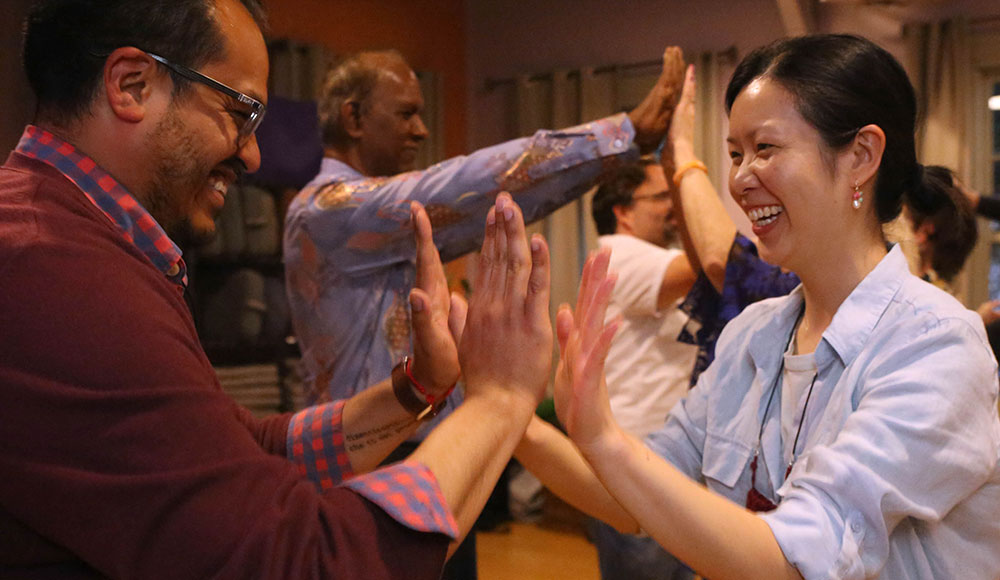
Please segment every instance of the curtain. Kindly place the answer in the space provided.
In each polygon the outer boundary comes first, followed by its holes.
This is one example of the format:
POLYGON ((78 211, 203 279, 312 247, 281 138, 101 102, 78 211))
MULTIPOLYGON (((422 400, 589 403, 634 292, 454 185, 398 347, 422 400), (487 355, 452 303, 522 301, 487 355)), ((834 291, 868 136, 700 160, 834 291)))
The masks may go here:
MULTIPOLYGON (((906 68, 917 92, 919 112, 917 139, 917 156, 920 163, 942 165, 951 168, 965 183, 971 183, 972 157, 972 113, 971 108, 974 78, 968 22, 964 18, 947 21, 909 25, 903 29, 907 52, 906 68)), ((969 260, 966 268, 956 280, 954 290, 957 297, 974 306, 985 299, 988 262, 988 244, 982 235, 981 242, 969 260)), ((990 231, 981 222, 980 232, 990 231)))
POLYGON ((326 68, 333 57, 331 52, 319 45, 303 43, 284 39, 269 41, 268 48, 270 64, 269 95, 304 101, 313 100, 318 98, 326 68))
MULTIPOLYGON (((544 74, 522 75, 515 80, 513 117, 516 134, 509 137, 529 135, 541 128, 563 128, 634 108, 655 83, 661 69, 658 62, 569 70, 561 69, 544 74)), ((551 310, 553 314, 560 303, 575 303, 576 292, 583 264, 589 251, 597 246, 597 233, 591 217, 590 203, 595 191, 591 190, 580 199, 558 210, 541 223, 529 227, 529 231, 543 233, 550 244, 552 256, 552 289, 551 310)), ((699 132, 696 141, 696 151, 709 168, 711 178, 719 191, 725 192, 729 163, 725 145, 727 126, 723 106, 723 90, 735 64, 736 50, 731 49, 718 53, 704 53, 693 59, 696 65, 699 132)), ((736 220, 747 220, 727 195, 722 195, 736 220)))
MULTIPOLYGON (((519 135, 529 135, 542 128, 563 128, 612 114, 615 110, 607 78, 598 78, 590 68, 578 71, 558 70, 540 79, 523 75, 516 80, 515 98, 516 102, 515 125, 519 135)), ((589 217, 589 200, 593 192, 586 195, 584 200, 578 200, 558 210, 540 223, 532 225, 528 230, 542 233, 549 242, 552 255, 552 313, 563 302, 574 303, 579 275, 589 247, 596 247, 596 233, 589 217)))
POLYGON ((720 196, 727 211, 739 230, 748 237, 753 237, 751 226, 743 211, 729 193, 728 182, 729 171, 731 164, 726 140, 728 135, 728 118, 725 111, 725 89, 738 61, 737 49, 733 47, 721 52, 708 52, 700 54, 695 60, 697 93, 696 98, 696 118, 695 153, 708 167, 709 178, 720 196))
POLYGON ((971 154, 966 115, 969 107, 972 84, 972 68, 968 35, 968 25, 964 19, 908 26, 904 31, 910 63, 909 71, 918 95, 918 101, 922 114, 918 131, 918 159, 925 164, 938 164, 947 166, 966 176, 970 170, 971 154))

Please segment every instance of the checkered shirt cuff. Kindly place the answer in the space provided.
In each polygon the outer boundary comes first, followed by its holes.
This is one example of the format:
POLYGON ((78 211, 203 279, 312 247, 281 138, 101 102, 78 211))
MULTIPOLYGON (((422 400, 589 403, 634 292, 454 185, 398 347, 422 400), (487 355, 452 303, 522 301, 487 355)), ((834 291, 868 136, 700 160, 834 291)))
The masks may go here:
POLYGON ((457 539, 459 535, 457 523, 447 506, 442 493, 432 472, 423 464, 413 461, 404 461, 352 479, 343 485, 360 494, 380 507, 395 520, 412 529, 423 532, 432 532, 444 534, 453 539, 457 539))
POLYGON ((354 475, 345 449, 342 428, 342 414, 345 401, 340 400, 308 408, 292 416, 287 433, 287 455, 298 467, 300 474, 314 482, 320 490, 327 490, 354 475))

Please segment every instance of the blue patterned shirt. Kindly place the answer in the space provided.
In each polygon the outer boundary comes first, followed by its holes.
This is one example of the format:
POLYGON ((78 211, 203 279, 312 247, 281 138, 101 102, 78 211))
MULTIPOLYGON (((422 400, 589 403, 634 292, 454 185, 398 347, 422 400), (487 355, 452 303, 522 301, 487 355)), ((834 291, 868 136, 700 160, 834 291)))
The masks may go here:
POLYGON ((305 380, 314 401, 346 398, 389 377, 392 367, 411 351, 408 294, 415 281, 415 248, 408 204, 414 199, 425 205, 433 226, 435 242, 445 262, 475 250, 482 241, 485 216, 499 191, 509 191, 522 208, 527 222, 538 220, 585 193, 603 173, 638 155, 632 144, 634 131, 625 113, 604 119, 560 131, 540 131, 531 137, 519 139, 442 162, 428 169, 387 177, 366 177, 341 161, 325 158, 319 175, 298 194, 287 211, 284 245, 287 285, 295 330, 302 349, 305 380))
POLYGON ((800 283, 795 273, 783 273, 779 267, 767 263, 759 258, 756 246, 748 239, 737 232, 728 257, 722 291, 718 292, 702 272, 679 308, 691 318, 680 333, 677 340, 698 346, 698 353, 690 383, 694 387, 700 375, 714 361, 716 341, 726 324, 741 313, 749 305, 767 298, 786 295, 800 283))

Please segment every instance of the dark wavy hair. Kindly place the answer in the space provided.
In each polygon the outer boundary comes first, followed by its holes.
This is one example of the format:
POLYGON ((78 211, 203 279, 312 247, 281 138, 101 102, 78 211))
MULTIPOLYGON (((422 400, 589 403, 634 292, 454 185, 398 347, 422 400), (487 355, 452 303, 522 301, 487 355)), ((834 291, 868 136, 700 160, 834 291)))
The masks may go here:
POLYGON ((592 199, 592 216, 599 235, 610 235, 615 233, 617 228, 617 220, 614 213, 613 208, 617 206, 630 206, 633 202, 632 197, 635 191, 646 179, 645 168, 656 163, 652 157, 643 157, 635 162, 623 165, 603 180, 592 199))
MULTIPOLYGON (((224 36, 214 21, 215 0, 43 0, 33 6, 24 24, 23 61, 28 80, 37 98, 38 108, 36 115, 62 123, 67 123, 84 115, 97 93, 105 60, 108 54, 119 47, 132 46, 160 55, 178 64, 195 68, 223 57, 225 50, 224 36)), ((266 25, 266 16, 260 0, 240 0, 263 31, 266 25)), ((171 71, 176 93, 189 87, 189 81, 171 71)))
POLYGON ((942 191, 943 182, 932 177, 947 168, 925 168, 916 160, 915 137, 917 106, 914 90, 901 64, 886 51, 868 40, 858 36, 839 34, 819 34, 784 39, 759 48, 747 55, 736 69, 727 88, 725 98, 727 113, 743 89, 755 79, 763 77, 775 80, 794 96, 798 111, 807 122, 817 129, 830 150, 838 150, 851 142, 862 127, 872 123, 881 128, 886 135, 886 144, 875 185, 875 203, 878 219, 883 223, 890 221, 899 214, 904 196, 916 207, 931 205, 949 192, 942 191))
POLYGON ((925 168, 923 179, 936 184, 926 190, 934 195, 915 198, 911 196, 907 202, 908 211, 915 230, 925 223, 933 224, 933 229, 928 240, 931 247, 931 267, 940 278, 950 283, 961 270, 977 241, 977 225, 974 210, 966 197, 956 188, 952 172, 942 167, 933 166, 925 168))

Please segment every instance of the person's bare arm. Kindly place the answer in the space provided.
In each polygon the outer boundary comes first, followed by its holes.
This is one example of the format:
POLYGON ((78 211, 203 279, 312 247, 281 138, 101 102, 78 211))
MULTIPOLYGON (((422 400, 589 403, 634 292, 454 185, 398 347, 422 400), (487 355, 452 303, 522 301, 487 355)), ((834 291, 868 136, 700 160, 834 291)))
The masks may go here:
POLYGON ((600 519, 624 533, 637 533, 639 528, 635 521, 607 491, 578 450, 568 438, 553 426, 535 416, 529 424, 524 436, 515 451, 514 456, 520 463, 541 481, 543 485, 563 500, 590 516, 600 519))
POLYGON ((545 390, 551 363, 552 331, 548 313, 549 287, 549 259, 547 246, 541 236, 533 237, 529 246, 520 209, 508 196, 502 194, 488 217, 485 237, 459 351, 466 387, 466 400, 427 437, 410 458, 427 466, 434 475, 463 536, 470 530, 512 453, 545 390))
POLYGON ((968 201, 973 211, 977 210, 981 197, 980 193, 969 187, 956 176, 953 176, 955 184, 959 190, 965 197, 968 201))
MULTIPOLYGON (((533 418, 515 452, 515 457, 548 488, 565 501, 587 514, 606 522, 622 532, 635 534, 638 530, 638 524, 605 489, 572 442, 556 428, 537 418, 533 418)), ((687 292, 694 280, 694 274, 686 258, 678 255, 667 268, 658 298, 658 307, 663 308, 670 305, 687 292)), ((556 375, 556 382, 569 380, 561 366, 556 375)))
POLYGON ((982 319, 985 325, 988 325, 1000 319, 1000 300, 991 300, 981 304, 976 310, 982 319))
POLYGON ((687 256, 680 255, 671 261, 666 270, 657 297, 657 309, 662 310, 672 305, 687 294, 691 288, 697 276, 687 256))
POLYGON ((605 324, 605 313, 615 279, 608 272, 607 254, 599 253, 586 264, 575 314, 565 307, 560 310, 557 321, 560 350, 560 369, 568 379, 556 382, 556 401, 557 411, 571 438, 604 486, 628 513, 632 514, 644 530, 666 549, 704 576, 716 579, 739 578, 802 579, 796 569, 789 563, 766 522, 741 506, 713 493, 690 479, 619 427, 612 414, 603 377, 604 362, 616 327, 615 322, 605 324))
MULTIPOLYGON (((725 277, 726 264, 737 230, 706 173, 695 169, 689 169, 682 174, 679 184, 672 187, 675 209, 678 213, 682 240, 692 266, 697 270, 703 271, 716 290, 721 290, 725 277)), ((695 105, 695 83, 693 66, 688 66, 680 101, 671 123, 669 134, 670 148, 673 154, 671 159, 665 159, 664 168, 668 178, 672 180, 676 168, 688 167, 689 163, 697 161, 694 151, 695 105)))

